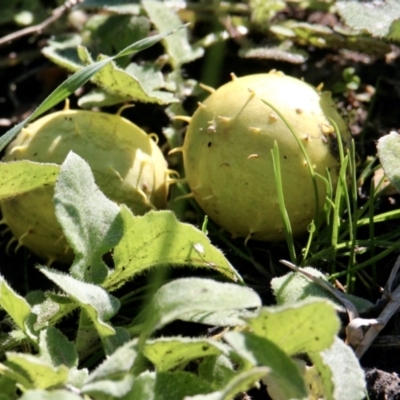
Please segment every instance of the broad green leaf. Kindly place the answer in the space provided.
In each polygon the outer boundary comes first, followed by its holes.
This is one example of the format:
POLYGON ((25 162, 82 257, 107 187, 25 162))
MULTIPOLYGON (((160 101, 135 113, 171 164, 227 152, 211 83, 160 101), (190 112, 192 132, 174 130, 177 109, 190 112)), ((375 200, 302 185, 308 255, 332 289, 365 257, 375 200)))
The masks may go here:
POLYGON ((235 327, 247 325, 246 320, 247 319, 257 314, 256 312, 247 310, 220 310, 212 312, 208 311, 200 311, 194 312, 190 311, 186 313, 182 313, 180 316, 180 320, 185 321, 206 324, 206 325, 217 326, 235 327))
MULTIPOLYGON (((164 92, 151 87, 157 77, 153 77, 153 82, 148 83, 148 81, 146 86, 146 81, 142 82, 139 77, 135 74, 139 68, 128 67, 126 70, 119 67, 113 62, 105 65, 103 69, 93 76, 92 81, 100 87, 112 95, 117 96, 126 101, 138 101, 155 103, 160 104, 167 104, 178 101, 178 99, 174 98, 173 94, 168 92, 164 92)), ((81 47, 79 52, 81 60, 86 64, 93 63, 91 57, 86 48, 81 47)), ((105 59, 104 56, 99 56, 99 60, 105 59)))
MULTIPOLYGON (((3 375, 0 375, 0 400, 15 400, 20 397, 17 393, 18 390, 15 381, 3 375)), ((0 366, 0 374, 1 372, 1 364, 0 366)))
POLYGON ((210 279, 190 278, 181 278, 168 283, 163 286, 157 291, 147 307, 144 311, 147 318, 142 336, 142 340, 148 334, 158 329, 175 320, 180 319, 181 315, 185 313, 212 312, 217 311, 255 308, 261 306, 261 301, 258 295, 254 291, 249 288, 230 283, 221 283, 210 279))
POLYGON ((256 367, 244 372, 235 375, 235 377, 225 386, 223 390, 203 395, 202 394, 189 397, 185 397, 185 400, 231 400, 235 398, 235 396, 241 392, 245 392, 252 387, 262 378, 270 372, 270 369, 267 367, 256 367))
POLYGON ((387 0, 362 2, 358 0, 348 0, 346 1, 339 1, 335 4, 340 14, 348 25, 354 29, 366 31, 375 36, 400 41, 400 2, 397 0, 387 0))
POLYGON ((396 188, 400 193, 400 134, 392 130, 389 134, 382 137, 378 140, 377 148, 380 161, 384 170, 385 174, 390 181, 396 188))
POLYGON ((262 28, 266 29, 268 23, 278 12, 283 10, 286 6, 286 2, 282 0, 250 0, 249 5, 251 12, 251 16, 252 22, 257 23, 255 24, 261 25, 262 28))
POLYGON ((78 395, 73 393, 69 390, 56 390, 52 391, 38 390, 27 390, 20 398, 20 400, 82 400, 82 397, 78 395))
POLYGON ((47 298, 40 302, 32 306, 32 311, 37 315, 37 319, 34 326, 36 330, 40 330, 50 325, 49 324, 53 324, 60 319, 71 313, 77 306, 76 302, 68 296, 52 293, 46 293, 47 298))
POLYGON ((183 266, 212 269, 234 280, 242 280, 228 261, 218 249, 212 245, 206 235, 192 225, 179 222, 171 211, 148 212, 145 216, 134 216, 127 207, 121 206, 121 214, 124 225, 124 235, 114 250, 114 257, 115 269, 104 281, 103 286, 111 291, 116 289, 136 275, 154 267, 173 266, 183 266))
POLYGON ((21 330, 25 332, 26 328, 25 323, 28 317, 31 313, 31 308, 25 299, 14 291, 5 280, 4 277, 0 276, 0 307, 5 310, 8 315, 21 330))
POLYGON ((4 135, 0 137, 0 151, 2 151, 7 145, 19 132, 26 124, 32 121, 72 94, 76 90, 90 80, 93 75, 100 70, 111 61, 127 55, 135 53, 150 47, 155 44, 163 38, 174 33, 185 26, 180 26, 174 30, 149 37, 141 40, 127 47, 112 57, 104 59, 92 64, 88 65, 77 72, 66 80, 51 93, 39 106, 31 115, 8 131, 4 135))
POLYGON ((108 356, 114 353, 119 347, 128 342, 131 338, 131 336, 128 330, 128 329, 121 327, 115 327, 114 330, 115 330, 115 334, 111 336, 104 337, 103 340, 104 349, 107 356, 108 356))
POLYGON ((78 366, 78 356, 75 347, 62 332, 53 326, 50 326, 40 332, 39 341, 39 350, 41 359, 48 361, 52 365, 56 367, 60 365, 64 365, 70 368, 78 366))
POLYGON ((293 355, 304 353, 321 351, 330 347, 340 327, 340 322, 338 318, 333 304, 327 301, 319 300, 303 300, 291 305, 268 307, 263 307, 260 311, 257 317, 248 319, 248 324, 256 335, 269 340, 278 346, 289 355, 293 355))
POLYGON ((336 337, 331 347, 319 353, 308 354, 316 369, 324 391, 324 398, 328 400, 361 400, 365 398, 366 394, 366 386, 364 373, 352 349, 342 341, 336 337))
POLYGON ((112 335, 116 332, 110 325, 106 323, 118 310, 120 306, 119 301, 99 286, 89 283, 83 282, 61 272, 44 267, 40 267, 40 271, 76 301, 82 309, 84 309, 90 317, 96 328, 101 338, 112 335))
POLYGON ((119 379, 115 380, 104 380, 86 384, 81 388, 81 392, 93 396, 93 398, 103 398, 108 395, 112 399, 120 398, 126 394, 130 391, 133 385, 134 377, 130 374, 126 374, 125 376, 119 379))
MULTIPOLYGON (((272 279, 271 286, 278 305, 291 304, 295 303, 301 300, 315 298, 321 298, 330 300, 335 303, 338 309, 344 311, 343 304, 334 296, 328 291, 302 274, 294 272, 290 272, 283 276, 272 279)), ((362 298, 344 293, 340 293, 350 301, 351 301, 360 313, 365 312, 373 306, 371 302, 362 298)), ((303 267, 304 270, 315 277, 324 281, 327 285, 331 285, 324 274, 316 269, 311 267, 303 267)))
POLYGON ((123 222, 120 216, 118 205, 107 198, 100 190, 96 184, 89 165, 84 160, 74 153, 70 152, 61 166, 60 173, 55 188, 54 200, 56 216, 70 245, 75 253, 75 258, 70 270, 72 275, 76 278, 90 282, 101 283, 108 274, 108 268, 102 259, 103 255, 114 247, 120 240, 123 234, 123 222))
POLYGON ((0 200, 30 191, 41 187, 47 184, 52 184, 56 181, 60 167, 54 164, 45 164, 24 160, 22 161, 10 162, 4 163, 0 162, 0 200))
MULTIPOLYGON (((187 29, 184 29, 177 33, 174 38, 165 38, 163 41, 170 59, 172 65, 174 69, 178 69, 181 65, 192 61, 200 57, 204 54, 204 50, 201 48, 195 48, 190 45, 188 40, 187 29)), ((145 0, 142 4, 150 19, 160 32, 161 31, 175 29, 182 24, 182 22, 174 11, 169 8, 164 2, 145 0)))
MULTIPOLYGON (((84 37, 84 44, 88 49, 93 58, 97 58, 98 54, 109 55, 119 51, 133 43, 148 36, 150 31, 150 22, 148 18, 144 16, 120 15, 112 13, 95 13, 88 18, 83 28, 82 36, 84 37)), ((130 62, 128 57, 118 60, 118 66, 125 66, 130 62)))
POLYGON ((31 389, 35 388, 40 389, 44 389, 62 384, 66 382, 68 378, 68 368, 63 365, 56 367, 44 360, 34 355, 28 354, 10 352, 6 354, 7 358, 6 365, 11 369, 24 376, 29 384, 23 382, 19 382, 27 389, 31 389))
POLYGON ((144 355, 153 363, 159 372, 170 370, 182 364, 184 365, 188 362, 197 358, 201 358, 213 355, 218 355, 222 353, 228 353, 228 349, 221 343, 207 339, 188 338, 180 337, 175 338, 162 338, 146 341, 146 342, 142 350, 144 355))
POLYGON ((122 103, 126 101, 130 101, 126 97, 117 95, 113 95, 104 90, 99 88, 95 88, 86 94, 80 97, 78 102, 79 107, 89 109, 95 107, 105 107, 114 105, 122 103))
POLYGON ((82 310, 79 315, 79 322, 74 341, 76 350, 78 354, 78 359, 87 359, 91 356, 97 351, 101 350, 101 343, 99 339, 99 335, 97 330, 91 318, 87 313, 82 310))
POLYGON ((208 393, 212 392, 211 387, 192 373, 181 371, 177 371, 173 372, 161 372, 157 373, 153 372, 145 372, 135 378, 133 386, 129 394, 123 397, 123 400, 160 400, 171 399, 182 400, 187 398, 187 396, 192 396, 198 393, 208 393))
POLYGON ((99 381, 103 381, 109 379, 121 379, 126 373, 130 372, 133 367, 138 355, 138 350, 137 339, 134 339, 120 347, 111 355, 104 360, 88 377, 84 383, 87 384, 99 381))
POLYGON ((269 340, 253 333, 228 332, 223 338, 233 347, 240 356, 255 367, 267 367, 271 370, 268 375, 269 379, 273 380, 275 384, 279 386, 282 392, 285 396, 284 399, 301 399, 307 397, 307 391, 302 377, 299 370, 294 362, 285 352, 285 351, 269 340))
POLYGON ((210 356, 203 359, 198 368, 198 376, 202 379, 210 383, 214 389, 219 390, 223 389, 237 374, 236 369, 233 363, 230 358, 223 354, 217 356, 210 356))

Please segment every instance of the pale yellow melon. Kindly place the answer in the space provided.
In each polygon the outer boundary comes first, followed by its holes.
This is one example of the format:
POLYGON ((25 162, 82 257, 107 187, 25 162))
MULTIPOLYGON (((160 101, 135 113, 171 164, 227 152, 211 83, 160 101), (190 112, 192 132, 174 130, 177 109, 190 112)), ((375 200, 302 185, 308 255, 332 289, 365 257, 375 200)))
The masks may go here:
POLYGON ((334 187, 337 181, 340 164, 337 138, 339 131, 346 146, 350 140, 350 134, 344 121, 337 111, 329 93, 320 91, 303 81, 275 71, 269 73, 252 75, 234 79, 213 92, 198 108, 190 120, 182 149, 186 178, 195 199, 207 215, 235 237, 243 237, 266 241, 276 241, 284 238, 283 223, 279 206, 271 151, 276 140, 279 147, 283 190, 285 203, 294 235, 306 233, 308 225, 316 218, 317 209, 322 210, 326 199, 327 187, 323 179, 317 177, 318 202, 316 198, 310 172, 305 156, 291 131, 275 111, 282 114, 304 146, 315 173, 327 177, 328 171, 334 187), (276 110, 272 109, 261 100, 271 103, 276 110), (331 120, 335 122, 339 130, 337 133, 331 120))
MULTIPOLYGON (((3 161, 29 160, 39 162, 61 164, 71 150, 87 161, 91 168, 96 182, 107 197, 118 203, 124 203, 136 214, 143 214, 151 209, 160 209, 166 206, 168 187, 168 173, 166 161, 161 151, 151 136, 129 121, 121 116, 98 112, 79 110, 66 110, 50 114, 34 122, 21 131, 16 138, 7 148, 3 161)), ((24 245, 44 259, 68 262, 73 261, 73 254, 56 219, 53 203, 54 186, 50 185, 0 202, 3 218, 20 244, 24 245)))

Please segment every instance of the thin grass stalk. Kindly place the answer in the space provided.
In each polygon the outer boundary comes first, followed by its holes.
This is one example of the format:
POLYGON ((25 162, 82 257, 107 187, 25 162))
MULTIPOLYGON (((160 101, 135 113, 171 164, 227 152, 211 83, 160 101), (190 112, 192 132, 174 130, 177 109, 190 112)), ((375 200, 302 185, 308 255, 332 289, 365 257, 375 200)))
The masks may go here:
POLYGON ((276 186, 278 198, 278 202, 284 228, 284 232, 287 243, 290 256, 292 263, 296 263, 296 255, 291 224, 289 218, 286 207, 285 206, 283 189, 281 171, 280 165, 279 146, 277 142, 278 141, 274 141, 274 146, 271 151, 273 163, 274 175, 276 186))

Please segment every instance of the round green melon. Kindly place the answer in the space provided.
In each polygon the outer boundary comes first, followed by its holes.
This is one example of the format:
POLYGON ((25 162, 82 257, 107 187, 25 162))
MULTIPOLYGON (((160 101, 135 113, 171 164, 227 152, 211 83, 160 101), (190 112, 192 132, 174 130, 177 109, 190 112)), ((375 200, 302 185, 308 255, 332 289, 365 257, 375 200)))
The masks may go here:
POLYGON ((283 116, 305 148, 315 173, 325 177, 329 174, 332 184, 336 186, 340 165, 337 135, 341 135, 344 146, 350 142, 349 130, 336 108, 329 92, 321 92, 303 81, 276 71, 236 78, 213 92, 196 110, 189 123, 182 150, 186 177, 193 196, 207 215, 235 237, 242 237, 265 241, 278 241, 284 239, 284 227, 279 206, 271 151, 276 141, 279 148, 281 174, 285 205, 294 235, 298 236, 306 232, 309 225, 323 208, 327 193, 326 183, 320 178, 316 178, 318 195, 316 196, 308 164, 297 140, 279 114, 283 116), (263 100, 272 105, 275 111, 265 104, 263 100), (336 132, 332 119, 337 127, 336 132))
MULTIPOLYGON (((129 121, 121 116, 98 112, 79 110, 65 110, 47 115, 24 128, 7 148, 3 161, 8 162, 22 160, 29 160, 37 162, 61 164, 71 150, 87 161, 91 168, 97 184, 107 197, 118 203, 124 203, 136 214, 142 215, 151 209, 160 209, 166 206, 168 187, 167 181, 168 177, 167 163, 161 151, 151 136, 129 121)), ((51 261, 72 262, 74 255, 65 238, 56 218, 53 203, 54 185, 49 185, 0 202, 3 218, 17 240, 38 255, 51 261)))

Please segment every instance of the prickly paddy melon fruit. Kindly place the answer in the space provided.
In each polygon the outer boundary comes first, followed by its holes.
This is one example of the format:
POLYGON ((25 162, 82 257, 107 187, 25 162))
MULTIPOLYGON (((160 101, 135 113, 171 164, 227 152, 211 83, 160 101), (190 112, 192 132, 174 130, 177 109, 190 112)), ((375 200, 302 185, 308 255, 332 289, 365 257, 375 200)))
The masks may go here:
MULTIPOLYGON (((125 203, 135 214, 143 214, 151 209, 165 207, 167 198, 168 187, 167 180, 168 176, 167 163, 161 151, 153 139, 137 126, 118 115, 80 110, 66 110, 53 113, 37 120, 21 131, 16 138, 7 148, 3 161, 29 160, 39 162, 61 164, 71 150, 87 161, 93 172, 96 182, 107 197, 118 203, 125 203)), ((9 227, 20 245, 24 245, 40 256, 51 261, 72 262, 73 254, 56 219, 53 203, 54 186, 51 185, 2 201, 1 206, 4 221, 9 227)))
POLYGON ((340 165, 337 137, 340 133, 345 146, 350 140, 348 128, 336 109, 329 92, 321 92, 303 81, 276 71, 268 73, 252 75, 239 78, 232 76, 233 80, 213 92, 198 108, 190 120, 182 150, 186 177, 194 197, 207 215, 235 237, 243 237, 266 241, 275 241, 285 238, 283 224, 279 206, 271 151, 276 140, 279 147, 281 174, 285 204, 294 236, 307 232, 307 227, 316 216, 317 210, 322 210, 326 199, 327 187, 323 179, 316 177, 318 193, 316 197, 308 164, 298 142, 288 127, 289 124, 305 148, 315 173, 327 177, 328 169, 333 186, 337 182, 340 165), (265 104, 263 100, 270 104, 274 109, 265 104), (286 124, 280 116, 284 117, 286 124))

